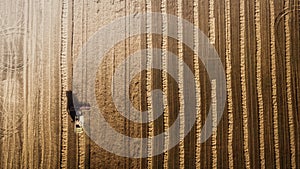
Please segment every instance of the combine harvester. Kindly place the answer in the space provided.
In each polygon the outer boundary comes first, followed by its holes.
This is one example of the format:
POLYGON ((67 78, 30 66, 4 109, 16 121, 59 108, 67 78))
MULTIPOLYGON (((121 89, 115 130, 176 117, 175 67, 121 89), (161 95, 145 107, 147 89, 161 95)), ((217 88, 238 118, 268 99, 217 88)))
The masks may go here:
MULTIPOLYGON (((68 103, 68 107, 67 105, 68 112, 72 119, 72 122, 74 122, 74 132, 77 133, 82 133, 83 131, 84 120, 84 116, 82 116, 86 113, 89 113, 91 109, 89 104, 84 103, 78 104, 82 106, 78 107, 76 107, 74 106, 73 97, 72 91, 68 91, 67 93, 68 103)), ((76 97, 75 96, 75 101, 77 101, 76 97)))
POLYGON ((83 132, 84 118, 83 114, 91 112, 90 111, 90 106, 88 105, 84 105, 86 106, 82 106, 78 109, 76 109, 75 123, 74 131, 77 133, 81 133, 83 132))

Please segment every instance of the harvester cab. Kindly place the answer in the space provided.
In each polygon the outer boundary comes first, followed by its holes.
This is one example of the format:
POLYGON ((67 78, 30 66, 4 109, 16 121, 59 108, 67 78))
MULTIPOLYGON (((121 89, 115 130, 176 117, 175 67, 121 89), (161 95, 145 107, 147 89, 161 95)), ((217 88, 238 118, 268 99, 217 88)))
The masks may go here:
POLYGON ((74 128, 76 133, 82 133, 83 131, 84 120, 84 116, 83 115, 90 112, 90 106, 87 104, 83 104, 83 106, 82 106, 77 109, 76 110, 75 122, 75 126, 74 128))

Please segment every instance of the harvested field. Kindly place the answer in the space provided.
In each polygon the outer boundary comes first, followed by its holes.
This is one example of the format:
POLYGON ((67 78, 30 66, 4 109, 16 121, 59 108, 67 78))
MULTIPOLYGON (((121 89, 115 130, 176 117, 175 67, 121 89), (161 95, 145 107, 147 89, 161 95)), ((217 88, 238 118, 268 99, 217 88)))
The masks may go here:
MULTIPOLYGON (((300 168, 300 48, 300 2, 296 0, 224 0, 220 1, 212 0, 94 0, 63 0, 41 1, 1 0, 0 6, 0 168, 138 168, 300 168), (118 144, 115 137, 110 135, 108 145, 122 148, 127 152, 136 148, 142 153, 159 151, 161 146, 166 147, 177 141, 177 137, 186 134, 185 139, 163 153, 152 157, 138 158, 122 157, 106 150, 94 141, 95 133, 88 131, 81 133, 74 132, 74 124, 68 111, 68 98, 66 93, 74 89, 75 66, 78 60, 82 59, 82 85, 80 101, 89 99, 86 91, 91 83, 91 79, 84 79, 94 72, 88 72, 92 62, 88 62, 88 52, 81 53, 85 45, 100 29, 120 17, 132 15, 134 18, 144 12, 155 12, 174 15, 184 19, 195 25, 195 29, 187 33, 187 27, 179 22, 175 25, 169 25, 169 18, 162 18, 161 22, 157 22, 156 18, 145 18, 141 31, 159 31, 162 35, 149 33, 136 35, 129 25, 137 24, 127 18, 122 27, 124 40, 118 42, 117 37, 106 36, 99 40, 108 44, 112 41, 115 45, 104 54, 103 59, 97 68, 95 83, 95 93, 97 106, 105 119, 114 130, 124 135, 124 142, 118 144), (217 115, 211 117, 212 126, 218 127, 210 136, 209 131, 203 135, 209 138, 201 144, 201 132, 210 111, 217 112, 220 101, 218 96, 222 95, 218 80, 209 78, 209 73, 205 66, 210 63, 199 60, 197 54, 205 42, 195 38, 200 36, 196 28, 201 30, 216 50, 224 68, 226 81, 226 105, 219 124, 217 115), (161 116, 152 122, 143 124, 131 121, 123 116, 116 105, 114 95, 125 95, 129 92, 127 100, 120 106, 130 112, 139 111, 149 111, 148 119, 154 118, 161 113, 154 108, 161 104, 164 105, 161 116), (164 135, 163 139, 136 144, 126 141, 125 136, 137 138, 151 138, 164 132, 175 123, 176 119, 180 119, 175 133, 164 135), (196 95, 195 106, 195 123, 189 132, 185 132, 185 127, 189 122, 184 114, 190 110, 189 103, 193 102, 192 95, 185 95, 191 91, 196 95), (145 56, 133 61, 129 59, 134 53, 148 48, 145 56), (188 67, 194 75, 194 82, 189 81, 184 65, 188 67), (114 79, 115 72, 124 72, 124 82, 114 79), (132 76, 133 68, 141 68, 144 64, 149 71, 142 71, 132 76), (133 64, 118 69, 127 58, 133 64), (161 55, 155 57, 156 48, 161 49, 161 55), (177 39, 166 35, 175 31, 177 39), (172 54, 177 55, 177 61, 168 58, 172 54), (150 91, 156 91, 161 90, 164 97, 150 91), (193 48, 181 42, 191 41, 193 48), (141 147, 131 147, 137 144, 141 147)), ((99 127, 104 127, 101 123, 85 117, 85 124, 95 124, 99 127)), ((216 68, 215 72, 223 73, 216 68)))

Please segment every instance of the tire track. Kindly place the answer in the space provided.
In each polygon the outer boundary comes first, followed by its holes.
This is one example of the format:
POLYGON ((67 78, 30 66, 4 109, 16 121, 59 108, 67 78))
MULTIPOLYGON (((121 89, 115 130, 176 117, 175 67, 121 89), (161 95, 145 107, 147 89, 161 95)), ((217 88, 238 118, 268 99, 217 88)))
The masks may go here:
POLYGON ((241 28, 240 41, 241 61, 240 65, 241 67, 241 74, 242 94, 242 102, 243 122, 244 142, 244 152, 246 167, 248 169, 250 168, 250 157, 249 153, 248 136, 248 118, 247 95, 246 76, 246 61, 245 54, 246 50, 245 41, 246 36, 244 35, 246 34, 245 29, 245 5, 245 1, 243 0, 240 3, 240 24, 241 28))
MULTIPOLYGON (((1 144, 1 148, 3 152, 8 152, 7 148, 8 146, 7 134, 6 132, 8 131, 7 120, 7 112, 8 110, 6 102, 7 94, 7 86, 9 86, 8 84, 3 84, 3 90, 5 87, 2 98, 3 98, 2 103, 2 108, 1 113, 3 113, 3 118, 1 130, 3 127, 3 143, 1 144)), ((8 153, 4 153, 6 154, 2 154, 1 163, 3 163, 3 167, 8 167, 8 153)), ((6 50, 5 46, 7 45, 7 39, 4 39, 3 37, 2 49, 3 53, 5 53, 7 52, 3 50, 6 50)), ((7 12, 7 8, 2 11, 5 11, 3 15, 5 15, 2 17, 6 17, 8 15, 7 12)), ((8 77, 7 72, 1 79, 1 80, 8 77)), ((4 64, 5 60, 3 56, 0 62, 4 64)), ((5 1, 5 6, 7 6, 7 1, 5 1)), ((2 71, 1 74, 2 76, 2 71)), ((3 82, 5 83, 5 81, 3 82)))
MULTIPOLYGON (((28 132, 27 128, 28 124, 28 119, 26 115, 24 115, 22 119, 23 120, 23 124, 22 128, 23 130, 23 134, 21 158, 21 168, 25 168, 29 165, 27 163, 28 161, 28 155, 25 147, 28 147, 28 132)), ((24 37, 23 50, 24 65, 27 65, 27 59, 28 57, 27 52, 28 54, 27 46, 29 37, 27 32, 28 28, 29 10, 29 3, 24 3, 24 27, 26 31, 25 32, 24 37)), ((23 94, 24 102, 23 100, 24 108, 24 114, 27 113, 28 108, 27 105, 27 96, 26 98, 28 91, 28 81, 27 77, 28 67, 26 66, 24 66, 23 75, 24 82, 23 83, 24 86, 23 90, 23 94)))
POLYGON ((278 117, 279 117, 278 114, 277 91, 277 78, 276 74, 277 70, 276 61, 276 53, 275 34, 275 2, 274 0, 270 0, 270 15, 271 17, 270 22, 271 42, 270 40, 271 46, 270 45, 271 51, 271 64, 272 84, 272 98, 273 118, 274 138, 275 160, 276 164, 276 168, 280 169, 280 165, 279 138, 279 131, 278 126, 279 122, 278 117))
MULTIPOLYGON (((211 100, 211 93, 210 83, 204 64, 200 59, 199 62, 199 68, 200 90, 200 100, 201 122, 200 126, 204 126, 207 114, 209 110, 209 104, 211 100)), ((199 1, 199 6, 198 10, 199 16, 199 28, 208 38, 209 34, 209 0, 204 0, 206 1, 199 1)), ((200 164, 201 168, 211 168, 212 162, 212 157, 211 159, 212 154, 211 147, 211 138, 210 138, 205 142, 200 144, 200 159, 201 157, 200 164)), ((206 51, 201 51, 199 52, 203 55, 206 51)), ((207 134, 205 133, 200 133, 203 134, 207 134)))
MULTIPOLYGON (((215 1, 214 13, 215 17, 215 32, 216 42, 215 47, 217 52, 218 52, 221 63, 222 62, 225 75, 225 79, 226 77, 226 16, 226 6, 226 2, 225 0, 223 1, 215 1)), ((217 140, 216 144, 217 150, 217 167, 221 166, 224 168, 229 168, 228 163, 228 141, 227 143, 228 137, 228 107, 225 105, 222 116, 218 124, 217 125, 217 140)), ((225 88, 223 89, 227 90, 227 86, 226 88, 226 80, 224 86, 225 88)), ((223 97, 227 98, 227 94, 223 97)), ((219 73, 221 73, 220 70, 219 73)))
POLYGON ((48 56, 55 56, 53 50, 54 49, 52 39, 53 27, 52 25, 54 24, 52 19, 53 17, 52 8, 48 8, 48 6, 54 6, 49 2, 43 1, 41 4, 41 9, 43 10, 42 15, 42 26, 43 24, 42 33, 42 45, 43 43, 41 55, 42 57, 41 68, 43 79, 41 86, 41 96, 42 101, 40 109, 44 109, 41 112, 42 120, 40 125, 43 127, 42 131, 40 132, 43 139, 40 146, 43 147, 41 160, 42 160, 40 165, 44 168, 51 168, 51 166, 57 166, 58 161, 56 155, 52 155, 52 151, 53 152, 57 151, 54 146, 56 144, 50 144, 56 141, 56 142, 60 140, 55 140, 56 137, 51 134, 56 130, 53 128, 54 124, 58 126, 58 123, 53 123, 53 121, 56 122, 60 120, 59 118, 53 118, 52 114, 57 114, 56 107, 58 104, 54 102, 55 98, 53 98, 53 95, 58 94, 57 90, 58 86, 56 82, 59 80, 57 74, 54 73, 59 70, 59 66, 56 66, 58 58, 52 58, 48 56), (52 26, 44 26, 48 24, 52 26), (52 77, 56 77, 56 79, 52 79, 52 77))
MULTIPOLYGON (((83 169, 85 168, 85 161, 86 155, 85 148, 86 144, 85 139, 85 133, 76 133, 77 144, 76 145, 76 156, 78 168, 83 169)), ((87 36, 88 26, 87 26, 89 21, 88 20, 88 5, 89 1, 87 1, 83 0, 82 3, 83 4, 82 9, 83 16, 82 17, 82 37, 83 43, 82 41, 82 46, 84 46, 83 42, 87 42, 88 37, 87 36)), ((87 99, 85 92, 87 92, 87 86, 84 86, 88 84, 84 84, 83 86, 84 87, 83 94, 83 98, 87 99)), ((87 63, 85 63, 85 69, 83 75, 83 76, 87 76, 87 63)), ((86 55, 83 57, 87 57, 86 55)), ((87 60, 86 58, 85 60, 87 60)))
MULTIPOLYGON (((148 111, 152 116, 150 117, 147 118, 153 119, 152 104, 151 93, 150 94, 151 88, 151 77, 152 79, 151 71, 147 71, 146 78, 146 85, 147 109, 148 111)), ((153 122, 150 122, 149 124, 148 122, 147 137, 150 138, 154 135, 154 126, 153 122)), ((151 52, 147 52, 147 59, 146 63, 147 65, 147 69, 150 68, 151 68, 152 61, 152 57, 153 53, 151 52)), ((148 33, 147 32, 146 39, 146 47, 147 49, 151 48, 152 44, 152 38, 150 34, 148 33)), ((146 12, 151 12, 152 10, 152 1, 150 0, 146 0, 146 12)), ((151 19, 153 18, 147 18, 146 23, 146 31, 149 32, 151 31, 151 19)), ((152 157, 148 157, 147 160, 147 168, 153 168, 153 162, 152 157)), ((147 148, 148 154, 152 154, 152 150, 153 144, 152 142, 148 142, 147 148)))
MULTIPOLYGON (((166 62, 168 72, 175 72, 176 76, 172 78, 169 74, 166 81, 168 82, 167 91, 168 108, 169 116, 169 122, 168 126, 171 126, 177 118, 179 113, 180 108, 178 90, 178 86, 177 82, 175 82, 173 78, 178 78, 178 64, 177 60, 172 59, 169 57, 166 62)), ((176 145, 176 146, 169 150, 168 153, 168 168, 174 168, 178 167, 180 162, 179 157, 179 145, 176 145)), ((177 16, 177 11, 178 7, 177 0, 167 0, 167 7, 166 12, 169 14, 177 16)), ((177 56, 178 54, 178 41, 171 38, 168 38, 167 45, 167 51, 171 52, 177 56)), ((169 136, 170 142, 174 142, 179 140, 176 138, 180 131, 179 126, 176 133, 169 136)), ((177 25, 173 25, 173 26, 168 27, 168 32, 176 32, 178 31, 178 27, 177 25)))
MULTIPOLYGON (((184 60, 179 60, 179 63, 182 68, 179 69, 179 73, 181 73, 180 70, 182 70, 182 79, 179 79, 179 81, 182 81, 182 94, 183 102, 180 104, 183 104, 183 112, 188 112, 189 107, 187 106, 190 102, 194 102, 192 96, 186 95, 190 92, 196 92, 195 86, 189 83, 188 84, 189 75, 186 71, 183 65, 185 63, 189 68, 193 74, 193 76, 195 72, 194 67, 194 61, 193 57, 194 55, 193 47, 189 48, 186 44, 187 43, 195 44, 195 38, 193 32, 187 32, 186 25, 182 24, 182 30, 179 29, 181 35, 182 32, 182 41, 178 41, 182 47, 182 59, 184 60)), ((183 126, 182 131, 185 136, 184 141, 184 167, 195 168, 196 163, 195 160, 196 153, 195 149, 196 141, 196 127, 197 126, 193 125, 190 131, 186 134, 186 129, 185 127, 189 125, 185 118, 187 117, 183 113, 183 126)), ((189 1, 182 1, 181 12, 182 10, 182 18, 193 24, 194 24, 194 4, 193 0, 189 1)), ((181 59, 180 54, 179 55, 179 59, 181 59)), ((195 81, 194 77, 193 79, 194 83, 195 81)), ((183 23, 178 23, 181 24, 183 23)), ((180 40, 180 35, 179 38, 180 40)))
POLYGON ((68 53, 68 30, 69 32, 68 25, 68 16, 69 4, 68 0, 63 0, 62 3, 61 25, 61 53, 60 57, 61 81, 61 109, 62 119, 61 125, 62 129, 61 142, 62 140, 61 147, 61 168, 67 168, 68 166, 68 117, 68 113, 66 109, 67 105, 67 99, 65 95, 65 94, 68 90, 68 70, 67 65, 68 65, 67 61, 68 53))
MULTIPOLYGON (((148 86, 147 88, 148 80, 148 71, 143 71, 145 72, 141 72, 141 76, 140 91, 141 91, 140 96, 140 106, 141 110, 148 110, 148 100, 147 96, 148 86)), ((143 124, 141 128, 141 138, 148 138, 148 130, 149 126, 147 122, 146 124, 143 124)), ((145 35, 141 35, 141 46, 139 46, 143 49, 146 49, 148 45, 148 34, 143 34, 145 35)), ((148 159, 150 158, 142 158, 141 160, 141 164, 140 168, 143 169, 143 168, 147 168, 148 164, 148 159)), ((147 142, 146 144, 142 143, 142 154, 147 153, 149 152, 148 147, 149 149, 149 143, 147 142)), ((143 1, 141 4, 141 12, 147 12, 147 5, 148 1, 143 1)), ((144 25, 141 29, 143 31, 147 30, 148 22, 146 18, 141 24, 144 25)), ((147 63, 149 55, 147 52, 146 57, 147 58, 141 59, 141 63, 146 63, 147 69, 148 67, 148 63, 147 63)))
POLYGON ((233 151, 233 103, 232 96, 233 98, 232 85, 231 76, 232 72, 231 57, 231 19, 230 14, 231 16, 230 9, 231 4, 230 6, 231 1, 230 0, 226 0, 225 3, 225 15, 226 43, 226 78, 227 83, 226 88, 227 86, 227 90, 228 118, 228 141, 227 139, 228 145, 228 158, 229 168, 233 168, 234 164, 233 151))
MULTIPOLYGON (((264 154, 265 167, 269 167, 276 168, 275 151, 274 137, 273 118, 272 92, 272 69, 271 34, 271 28, 270 21, 271 23, 270 6, 270 2, 265 0, 260 2, 260 12, 261 42, 261 77, 263 106, 264 124, 264 148, 265 156, 264 154)), ((258 65, 260 63, 257 63, 257 67, 258 65)))
MULTIPOLYGON (((276 18, 275 22, 276 48, 276 67, 278 68, 277 73, 277 88, 278 110, 278 118, 279 142, 280 162, 281 168, 291 168, 291 161, 290 150, 291 150, 289 138, 289 126, 288 121, 289 123, 288 117, 287 92, 287 86, 286 57, 286 53, 285 55, 286 50, 285 21, 281 19, 280 23, 278 22, 281 14, 285 7, 285 1, 281 1, 280 3, 275 3, 275 9, 276 15, 275 13, 276 18)), ((281 18, 284 19, 286 18, 281 18)))
MULTIPOLYGON (((200 74, 200 62, 198 58, 199 48, 199 35, 197 30, 195 28, 194 33, 194 52, 195 50, 194 59, 195 77, 196 97, 196 125, 196 131, 195 135, 196 139, 195 151, 196 149, 195 156, 195 166, 196 168, 200 168, 201 166, 201 131, 202 125, 201 118, 201 93, 200 74)), ((199 1, 195 0, 194 1, 193 7, 194 23, 196 28, 200 29, 200 24, 199 11, 199 1)))
POLYGON ((244 70, 246 91, 245 98, 247 106, 247 126, 252 126, 247 129, 248 134, 247 137, 250 165, 249 167, 254 168, 260 168, 260 128, 259 124, 260 120, 260 104, 264 104, 262 102, 258 103, 258 99, 262 99, 261 98, 258 93, 258 82, 260 86, 262 84, 257 80, 259 80, 257 72, 257 67, 262 63, 257 63, 261 49, 259 45, 261 44, 261 38, 257 35, 261 34, 257 30, 257 15, 256 7, 257 5, 255 0, 245 4, 244 14, 245 22, 245 47, 244 52, 245 64, 245 68, 244 70))
MULTIPOLYGON (((7 82, 6 95, 4 101, 5 103, 6 101, 7 108, 7 112, 8 112, 12 113, 7 115, 7 130, 11 130, 11 134, 9 131, 8 136, 7 149, 8 151, 7 164, 8 169, 13 167, 12 158, 14 157, 15 153, 15 128, 14 119, 15 113, 14 108, 17 95, 15 86, 16 82, 15 78, 14 77, 14 73, 16 72, 8 72, 7 74, 8 84, 7 82)), ((13 40, 11 45, 10 42, 7 42, 8 54, 9 58, 7 62, 7 65, 14 65, 13 61, 16 53, 15 39, 13 36, 13 40)), ((9 4, 8 9, 12 10, 12 8, 11 4, 9 4)), ((8 12, 12 14, 12 11, 8 12)))
MULTIPOLYGON (((12 88, 10 91, 12 92, 10 100, 13 102, 11 110, 12 110, 12 121, 9 123, 12 124, 13 134, 12 142, 10 151, 12 151, 10 164, 11 168, 16 167, 18 166, 16 166, 18 162, 14 163, 15 158, 17 154, 16 151, 17 151, 16 144, 16 134, 17 134, 21 131, 17 131, 16 122, 17 121, 15 118, 15 117, 18 113, 16 110, 18 102, 20 96, 18 91, 20 86, 17 80, 17 73, 15 70, 12 74, 11 72, 11 78, 16 80, 13 81, 12 88)), ((14 39, 17 41, 13 42, 12 47, 13 48, 11 52, 12 53, 11 57, 12 56, 10 65, 17 65, 18 56, 19 57, 20 57, 18 49, 19 48, 17 43, 20 41, 19 38, 19 36, 16 36, 18 37, 14 39)), ((16 14, 18 13, 16 7, 14 11, 16 14)), ((11 1, 11 8, 13 8, 13 5, 11 1)), ((18 6, 17 2, 15 2, 15 5, 18 6)))
POLYGON ((85 146, 86 142, 85 141, 85 133, 79 133, 77 137, 78 141, 78 167, 80 169, 84 169, 85 167, 85 152, 86 154, 85 146))
POLYGON ((38 159, 38 154, 36 150, 35 151, 36 142, 35 138, 36 132, 34 129, 36 124, 36 120, 33 118, 37 116, 36 113, 37 113, 35 108, 34 107, 37 103, 37 99, 36 94, 38 94, 36 90, 34 90, 36 85, 37 86, 38 86, 37 82, 33 80, 37 75, 37 68, 35 67, 38 63, 36 59, 36 55, 37 47, 39 46, 35 46, 34 43, 38 41, 37 36, 38 31, 37 29, 36 10, 35 5, 31 0, 29 3, 29 23, 28 27, 33 30, 32 31, 29 42, 28 46, 29 52, 28 54, 31 56, 32 62, 32 66, 29 67, 28 74, 28 97, 29 99, 27 105, 28 103, 28 125, 26 128, 28 131, 28 146, 26 152, 27 154, 28 152, 28 164, 27 168, 38 168, 38 160, 33 160, 37 157, 38 159))
MULTIPOLYGON (((162 70, 152 69, 151 72, 151 89, 152 91, 157 89, 159 90, 163 90, 163 87, 162 70)), ((164 124, 163 117, 165 115, 160 116, 160 117, 153 121, 154 128, 153 129, 153 135, 157 135, 163 132, 164 128, 164 124)), ((153 33, 151 37, 152 42, 152 46, 150 46, 150 50, 152 48, 160 48, 160 50, 163 46, 163 40, 162 36, 158 36, 154 34, 153 33)), ((165 164, 163 164, 164 160, 164 156, 165 155, 161 154, 152 157, 152 167, 155 168, 161 167, 165 164)), ((150 96, 152 100, 151 99, 152 107, 153 111, 152 112, 154 116, 155 116, 160 113, 158 109, 154 109, 156 108, 155 102, 159 101, 160 102, 164 100, 155 94, 154 94, 150 96)), ((157 12, 161 13, 162 11, 162 1, 160 0, 152 0, 151 2, 151 6, 152 12, 157 12)), ((155 66, 161 69, 163 65, 162 64, 162 58, 160 57, 154 57, 155 53, 153 51, 151 57, 152 57, 151 68, 155 66)), ((162 32, 163 27, 162 22, 157 22, 159 21, 153 20, 156 18, 151 18, 151 28, 152 30, 156 30, 158 32, 162 32)), ((164 140, 162 139, 160 140, 156 140, 158 141, 153 140, 153 147, 152 145, 153 152, 155 152, 164 146, 164 140)))
POLYGON ((241 50, 240 52, 241 44, 241 37, 240 10, 240 2, 234 1, 230 1, 230 7, 231 27, 230 31, 231 35, 231 56, 232 72, 231 76, 232 82, 232 91, 233 95, 232 99, 233 107, 233 129, 234 129, 232 134, 233 138, 233 164, 235 168, 245 168, 245 164, 244 147, 243 142, 244 138, 243 133, 243 116, 242 103, 241 72, 241 50))
POLYGON ((34 160, 37 159, 41 159, 41 155, 39 151, 39 137, 40 133, 39 128, 39 111, 40 107, 35 105, 39 105, 40 101, 39 102, 41 92, 42 92, 40 88, 41 81, 35 81, 36 78, 39 78, 39 73, 44 70, 39 69, 42 63, 42 57, 40 51, 42 48, 41 49, 42 37, 38 35, 40 35, 43 28, 40 22, 43 19, 38 17, 41 15, 38 15, 40 11, 39 10, 41 7, 40 2, 36 2, 32 1, 31 3, 33 12, 32 13, 32 25, 34 33, 33 34, 33 38, 31 43, 32 49, 32 53, 33 59, 35 63, 32 66, 32 70, 31 68, 32 73, 29 77, 31 82, 30 87, 31 87, 30 94, 31 92, 31 97, 30 97, 33 101, 34 102, 30 104, 30 108, 29 113, 31 117, 29 119, 33 121, 30 123, 30 128, 31 134, 30 136, 32 144, 32 147, 30 147, 31 159, 29 159, 32 163, 32 168, 38 168, 40 164, 40 160, 34 160))
POLYGON ((256 71, 257 75, 256 80, 256 89, 258 94, 258 98, 259 124, 259 131, 260 155, 259 153, 260 159, 260 168, 264 169, 265 167, 265 157, 264 134, 265 136, 264 127, 264 105, 262 91, 262 68, 261 43, 261 25, 260 14, 261 16, 260 9, 260 1, 256 0, 255 3, 255 25, 256 43, 257 41, 256 48, 256 63, 257 61, 256 71))
MULTIPOLYGON (((215 24, 215 4, 214 0, 209 0, 209 22, 209 39, 211 44, 214 45, 215 45, 216 41, 215 24)), ((213 132, 211 138, 211 147, 212 157, 211 155, 212 161, 212 168, 216 169, 218 165, 217 164, 218 159, 217 158, 217 153, 218 155, 217 148, 217 129, 214 131, 213 132)), ((216 82, 214 81, 211 82, 212 88, 211 94, 212 98, 212 110, 214 110, 214 106, 216 106, 216 100, 213 99, 216 99, 213 95, 215 88, 213 88, 216 82)), ((212 117, 212 122, 214 128, 215 126, 216 119, 217 117, 213 115, 217 113, 213 111, 212 112, 213 116, 212 117)))
MULTIPOLYGON (((44 102, 45 104, 44 97, 46 96, 45 91, 44 83, 43 83, 46 79, 44 78, 45 74, 44 65, 44 59, 45 59, 43 55, 44 51, 44 32, 43 28, 42 28, 39 33, 41 36, 40 44, 41 44, 39 53, 41 57, 39 61, 40 62, 38 68, 40 70, 39 73, 39 79, 41 79, 39 86, 39 96, 38 105, 39 103, 38 110, 38 143, 40 146, 41 147, 39 153, 40 162, 39 163, 39 168, 45 168, 44 164, 45 156, 45 139, 44 132, 45 134, 44 127, 45 129, 44 122, 44 113, 47 111, 43 108, 45 107, 44 102)), ((40 6, 41 5, 42 12, 41 13, 41 25, 44 25, 45 23, 45 16, 44 1, 39 1, 41 2, 40 6)))
MULTIPOLYGON (((290 17, 291 16, 287 15, 284 21, 284 26, 286 38, 285 36, 285 45, 286 51, 285 49, 286 55, 285 54, 286 77, 287 93, 288 119, 289 135, 289 139, 291 158, 291 168, 295 169, 296 167, 296 155, 295 140, 294 125, 293 104, 292 100, 291 73, 291 36, 289 20, 290 22, 290 17)), ((287 0, 285 0, 285 8, 289 8, 290 6, 289 1, 287 0)))
MULTIPOLYGON (((177 45, 178 47, 178 55, 179 59, 178 64, 178 71, 179 79, 182 79, 183 79, 183 67, 182 63, 183 59, 183 44, 179 42, 181 41, 182 43, 183 39, 183 26, 181 22, 178 22, 178 37, 179 41, 177 45)), ((183 113, 184 113, 184 103, 183 82, 180 80, 178 85, 179 89, 179 105, 180 103, 179 110, 180 127, 179 132, 180 138, 183 138, 184 132, 184 123, 185 125, 183 113)), ((184 169, 185 165, 184 140, 181 140, 179 143, 179 167, 184 169)), ((177 1, 178 5, 177 11, 177 15, 179 18, 183 18, 183 0, 179 0, 177 1)))
POLYGON ((217 83, 216 79, 213 79, 211 82, 212 87, 211 91, 212 101, 211 107, 212 105, 212 115, 213 113, 212 121, 212 125, 214 129, 215 127, 215 131, 213 131, 212 138, 212 168, 216 169, 218 167, 217 158, 217 115, 217 101, 216 84, 217 83))
MULTIPOLYGON (((56 151, 52 147, 53 144, 49 144, 49 143, 53 143, 53 137, 56 137, 52 134, 54 129, 52 127, 52 120, 54 120, 58 121, 58 119, 51 116, 51 113, 56 114, 55 110, 58 110, 53 106, 53 100, 55 100, 56 99, 52 96, 57 93, 59 92, 53 92, 58 89, 54 88, 58 85, 52 82, 51 77, 55 77, 55 68, 59 68, 60 67, 55 67, 55 62, 49 57, 44 56, 47 58, 47 62, 49 63, 49 67, 46 71, 48 75, 48 81, 47 85, 48 89, 47 92, 47 96, 49 96, 48 100, 46 103, 47 111, 48 109, 47 114, 45 122, 47 125, 48 130, 49 128, 49 133, 45 136, 49 138, 48 145, 48 152, 46 155, 46 166, 48 166, 48 168, 51 168, 51 165, 56 166, 54 165, 58 163, 57 155, 56 154, 52 154, 52 151, 56 151)), ((47 55, 50 56, 54 56, 54 55, 51 49, 55 49, 52 41, 51 40, 51 35, 53 31, 53 27, 51 27, 51 28, 47 30, 47 34, 45 38, 47 43, 46 49, 47 48, 48 50, 47 55)), ((54 16, 52 8, 46 8, 49 6, 54 6, 50 3, 53 1, 47 2, 47 0, 43 9, 47 9, 47 13, 50 17, 50 21, 46 20, 48 24, 53 25, 53 16, 54 16)))
MULTIPOLYGON (((169 115, 171 112, 169 111, 168 100, 168 75, 166 71, 163 71, 162 74, 162 90, 164 95, 163 100, 164 109, 163 114, 163 122, 164 126, 163 131, 167 131, 169 127, 169 115)), ((168 22, 166 17, 163 17, 162 20, 162 48, 162 70, 167 70, 167 60, 168 62, 167 54, 168 48, 167 50, 168 42, 168 37, 166 37, 168 30, 168 22)), ((164 154, 163 159, 163 168, 168 168, 169 154, 169 153, 167 150, 164 154)), ((161 10, 162 14, 167 14, 167 0, 162 0, 161 3, 161 10)), ((169 135, 166 134, 164 140, 164 148, 167 149, 170 141, 169 140, 169 135)))

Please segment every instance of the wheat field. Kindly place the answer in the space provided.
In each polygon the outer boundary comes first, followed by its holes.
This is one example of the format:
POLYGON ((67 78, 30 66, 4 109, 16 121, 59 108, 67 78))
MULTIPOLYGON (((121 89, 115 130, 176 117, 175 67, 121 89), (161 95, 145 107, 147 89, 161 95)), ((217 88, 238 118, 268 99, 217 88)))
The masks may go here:
MULTIPOLYGON (((296 0, 220 0, 60 0, 27 0, 1 0, 0 7, 0 168, 6 169, 15 168, 139 168, 285 168, 300 168, 300 29, 300 2, 296 0), (187 20, 206 35, 211 45, 216 49, 225 71, 226 99, 225 109, 217 128, 204 143, 200 143, 200 133, 208 114, 210 108, 221 101, 217 99, 218 91, 216 85, 218 81, 210 80, 204 63, 196 57, 197 45, 201 44, 197 38, 197 31, 187 33, 179 23, 170 27, 166 18, 154 26, 155 20, 147 20, 145 29, 161 30, 162 35, 146 34, 131 36, 131 30, 126 27, 135 23, 128 19, 124 24, 124 36, 131 37, 115 44, 103 57, 103 61, 98 67, 94 90, 98 106, 106 120, 117 132, 130 137, 141 138, 150 138, 167 130, 179 116, 181 125, 188 123, 181 115, 189 108, 184 100, 189 98, 183 93, 191 87, 183 71, 184 62, 195 76, 196 112, 196 122, 183 140, 171 149, 153 157, 141 158, 133 158, 121 157, 102 148, 85 133, 74 133, 74 124, 68 111, 68 98, 66 93, 73 89, 74 66, 83 47, 98 30, 121 16, 135 15, 147 12, 156 12, 174 15, 187 20), (151 109, 158 104, 156 97, 151 94, 152 89, 160 89, 165 95, 160 102, 164 105, 163 114, 154 121, 146 124, 136 123, 122 116, 114 104, 113 93, 124 92, 117 90, 118 83, 112 78, 118 66, 131 55, 139 50, 157 48, 163 51, 161 57, 153 57, 151 52, 137 62, 146 63, 148 68, 157 63, 160 67, 176 72, 176 77, 158 69, 151 69, 138 73, 129 83, 129 99, 134 107, 140 111, 148 110, 153 116, 158 113, 151 109), (193 50, 180 41, 188 38, 193 42, 193 50), (178 56, 178 61, 167 60, 168 51, 178 56), (164 35, 175 30, 179 41, 164 35)), ((172 136, 166 136, 162 140, 141 145, 140 150, 155 152, 158 145, 168 145, 172 136)), ((125 147, 126 152, 130 150, 130 144, 115 145, 110 137, 112 146, 125 147)), ((129 76, 132 68, 140 65, 130 65, 123 71, 129 76)), ((176 134, 181 135, 184 131, 184 127, 180 126, 176 134)), ((101 41, 114 41, 114 37, 101 41)), ((85 64, 84 70, 91 65, 85 64)), ((87 81, 81 84, 89 85, 87 81)))

